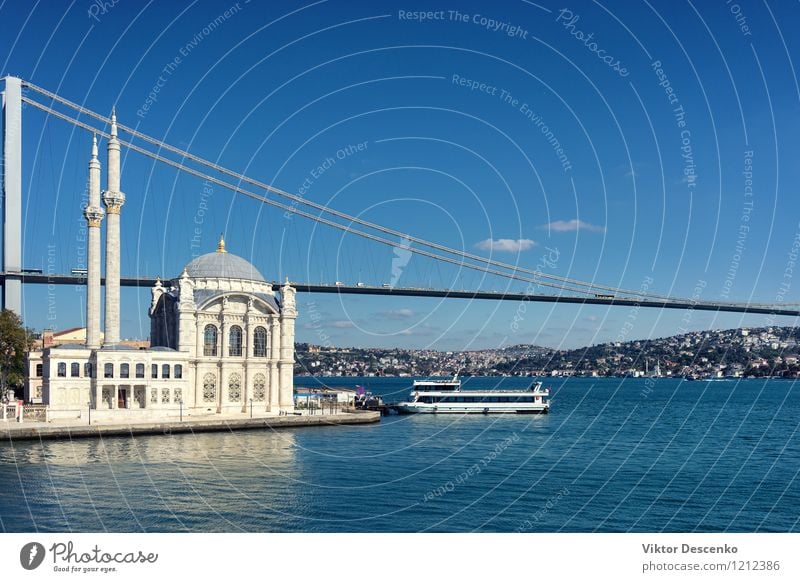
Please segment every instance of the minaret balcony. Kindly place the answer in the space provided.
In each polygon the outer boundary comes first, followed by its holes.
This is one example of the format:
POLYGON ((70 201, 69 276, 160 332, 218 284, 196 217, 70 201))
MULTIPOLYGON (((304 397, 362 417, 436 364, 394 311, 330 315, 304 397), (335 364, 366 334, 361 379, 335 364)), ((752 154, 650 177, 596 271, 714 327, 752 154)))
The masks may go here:
POLYGON ((105 216, 105 212, 102 208, 95 206, 87 206, 84 210, 84 215, 86 219, 89 226, 99 227, 101 222, 105 216))
POLYGON ((103 194, 103 200, 108 210, 108 214, 119 214, 121 208, 125 202, 125 195, 121 192, 115 192, 106 190, 103 194))

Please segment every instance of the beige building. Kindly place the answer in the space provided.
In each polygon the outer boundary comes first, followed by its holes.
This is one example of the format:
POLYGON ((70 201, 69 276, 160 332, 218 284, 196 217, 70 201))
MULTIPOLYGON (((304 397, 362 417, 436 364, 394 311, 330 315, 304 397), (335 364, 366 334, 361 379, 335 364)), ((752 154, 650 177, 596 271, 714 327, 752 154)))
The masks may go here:
POLYGON ((215 251, 198 257, 188 263, 177 278, 163 282, 159 279, 151 290, 151 335, 148 349, 120 342, 119 257, 121 210, 125 197, 119 190, 119 145, 114 114, 108 148, 108 188, 102 196, 107 210, 100 209, 100 169, 95 138, 89 168, 89 204, 84 212, 89 226, 86 328, 69 329, 64 342, 30 353, 28 365, 27 398, 48 405, 50 418, 79 417, 91 408, 93 421, 114 418, 145 419, 248 411, 250 407, 262 414, 294 411, 293 380, 295 321, 297 314, 294 289, 287 281, 279 290, 280 296, 251 263, 227 251, 222 236, 215 251), (104 217, 109 216, 106 253, 106 304, 103 334, 100 330, 100 226, 104 217))

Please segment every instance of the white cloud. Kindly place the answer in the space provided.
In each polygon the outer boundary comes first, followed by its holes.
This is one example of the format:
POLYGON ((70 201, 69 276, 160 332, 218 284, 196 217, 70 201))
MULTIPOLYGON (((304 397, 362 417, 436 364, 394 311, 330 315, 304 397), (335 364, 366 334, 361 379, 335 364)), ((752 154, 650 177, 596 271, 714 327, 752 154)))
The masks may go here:
POLYGON ((334 321, 331 323, 332 327, 337 328, 350 328, 355 327, 355 323, 353 321, 347 320, 337 320, 339 321, 334 321))
POLYGON ((543 226, 542 228, 548 228, 557 232, 569 232, 583 230, 600 233, 605 232, 606 228, 602 226, 596 225, 575 219, 566 221, 562 220, 552 222, 543 226))
POLYGON ((479 249, 488 251, 505 252, 520 252, 531 248, 536 245, 535 241, 528 239, 486 239, 479 242, 474 245, 479 249))
POLYGON ((382 313, 383 316, 389 319, 407 319, 411 318, 415 315, 413 310, 406 308, 401 309, 391 310, 382 313))

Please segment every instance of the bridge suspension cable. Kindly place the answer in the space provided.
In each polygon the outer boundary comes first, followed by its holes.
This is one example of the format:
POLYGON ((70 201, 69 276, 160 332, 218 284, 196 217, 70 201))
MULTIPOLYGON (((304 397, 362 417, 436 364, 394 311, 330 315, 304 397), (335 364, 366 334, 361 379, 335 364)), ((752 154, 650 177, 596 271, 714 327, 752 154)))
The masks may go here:
MULTIPOLYGON (((398 246, 395 242, 373 234, 357 230, 350 227, 307 212, 292 206, 275 201, 235 185, 229 183, 149 151, 125 140, 119 140, 121 144, 141 154, 185 172, 261 202, 346 232, 392 247, 398 246)), ((503 277, 583 294, 590 293, 584 289, 579 289, 544 281, 538 281, 534 279, 500 271, 485 266, 472 264, 417 248, 410 247, 409 251, 437 260, 460 266, 503 277)), ((32 100, 22 98, 29 104, 56 117, 108 139, 109 134, 88 124, 72 118, 62 113, 32 100)))
MULTIPOLYGON (((200 164, 235 179, 288 199, 297 204, 302 204, 344 220, 442 252, 498 268, 535 276, 533 281, 527 278, 510 277, 510 278, 545 285, 542 279, 556 281, 562 284, 548 286, 588 294, 604 291, 622 295, 669 300, 675 299, 664 295, 608 286, 541 272, 518 265, 507 263, 449 247, 405 233, 341 212, 329 207, 290 193, 269 184, 256 180, 140 132, 133 128, 118 123, 118 128, 132 136, 167 151, 200 164), (563 287, 563 284, 586 288, 563 287)), ((106 124, 110 124, 110 119, 34 84, 25 82, 28 88, 63 105, 106 124)), ((27 98, 22 99, 47 112, 70 122, 78 122, 72 118, 27 98)), ((127 145, 136 151, 149 155, 149 151, 136 148, 128 141, 127 145)), ((105 136, 103 132, 87 125, 81 127, 105 136)), ((507 278, 509 274, 494 271, 484 271, 507 278)), ((187 166, 170 164, 186 172, 187 166)), ((394 241, 387 241, 392 248, 398 246, 394 241)), ((360 233, 348 227, 347 231, 356 234, 360 233)), ((311 220, 317 220, 318 216, 308 215, 311 220)), ((299 214, 292 207, 289 211, 299 214)), ((455 264, 466 265, 466 263, 456 262, 455 264)), ((163 163, 167 158, 159 158, 163 163)), ((414 248, 409 248, 412 252, 416 252, 414 248)), ((264 202, 268 199, 258 198, 264 202)))
MULTIPOLYGON (((549 274, 459 250, 382 226, 314 202, 241 174, 149 136, 119 123, 118 129, 134 137, 235 179, 291 200, 294 204, 301 204, 359 225, 458 257, 457 259, 410 246, 408 251, 440 261, 497 276, 585 295, 597 295, 599 291, 637 298, 684 302, 689 300, 652 293, 615 287, 549 274), (466 260, 481 263, 476 265, 466 260)), ((125 146, 150 158, 261 202, 325 225, 395 248, 396 242, 302 210, 292 205, 287 205, 229 183, 138 146, 129 141, 122 141, 125 146)), ((110 124, 110 119, 47 90, 25 81, 25 86, 54 101, 106 124, 110 124)), ((23 101, 51 115, 102 136, 109 137, 106 132, 23 95, 23 101)))

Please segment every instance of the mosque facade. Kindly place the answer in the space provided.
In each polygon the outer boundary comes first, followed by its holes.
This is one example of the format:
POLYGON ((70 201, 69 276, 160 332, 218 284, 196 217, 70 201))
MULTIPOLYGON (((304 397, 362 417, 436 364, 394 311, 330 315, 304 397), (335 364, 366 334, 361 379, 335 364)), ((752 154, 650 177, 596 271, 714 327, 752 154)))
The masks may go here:
POLYGON ((88 225, 87 265, 86 342, 52 347, 29 353, 28 375, 41 381, 41 402, 48 406, 50 418, 74 418, 91 409, 92 419, 154 419, 253 411, 263 415, 294 411, 293 366, 296 310, 295 291, 288 281, 276 291, 249 261, 228 252, 221 236, 216 251, 193 258, 176 278, 163 282, 159 279, 151 289, 150 320, 150 348, 140 350, 120 343, 120 233, 122 208, 126 199, 120 188, 120 143, 117 136, 116 115, 112 113, 111 135, 107 147, 107 189, 101 194, 97 138, 93 140, 89 171, 89 202, 83 213, 88 225), (104 330, 101 334, 101 224, 106 219, 104 330))

